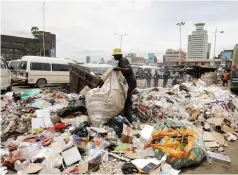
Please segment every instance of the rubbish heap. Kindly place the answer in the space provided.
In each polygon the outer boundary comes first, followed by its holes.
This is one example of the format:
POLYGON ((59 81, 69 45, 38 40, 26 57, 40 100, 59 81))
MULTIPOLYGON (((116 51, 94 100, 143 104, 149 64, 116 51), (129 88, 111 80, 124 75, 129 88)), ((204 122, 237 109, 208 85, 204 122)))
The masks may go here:
POLYGON ((129 123, 122 113, 128 88, 126 81, 120 72, 109 71, 103 77, 104 83, 102 87, 89 90, 85 96, 85 88, 82 94, 69 94, 58 89, 33 89, 23 93, 16 92, 6 93, 1 99, 1 173, 12 172, 22 174, 32 173, 37 174, 113 174, 131 174, 135 173, 158 174, 178 174, 182 168, 201 163, 205 157, 209 157, 230 162, 229 158, 222 153, 228 141, 233 141, 237 140, 238 123, 237 98, 228 91, 215 86, 206 86, 204 82, 199 80, 195 82, 181 84, 168 89, 159 88, 143 89, 136 89, 133 98, 133 114, 137 122, 129 123))

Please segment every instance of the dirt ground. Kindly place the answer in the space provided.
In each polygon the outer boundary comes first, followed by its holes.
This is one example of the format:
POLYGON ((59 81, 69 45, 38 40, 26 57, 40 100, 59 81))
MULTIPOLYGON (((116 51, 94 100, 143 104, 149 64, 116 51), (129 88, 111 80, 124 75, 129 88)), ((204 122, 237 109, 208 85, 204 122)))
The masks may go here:
POLYGON ((191 167, 189 167, 185 169, 183 169, 181 173, 184 174, 238 174, 238 139, 236 142, 232 142, 228 143, 228 147, 225 148, 225 153, 230 157, 231 161, 230 165, 229 163, 219 162, 215 160, 214 159, 212 163, 208 163, 206 159, 199 165, 191 167))

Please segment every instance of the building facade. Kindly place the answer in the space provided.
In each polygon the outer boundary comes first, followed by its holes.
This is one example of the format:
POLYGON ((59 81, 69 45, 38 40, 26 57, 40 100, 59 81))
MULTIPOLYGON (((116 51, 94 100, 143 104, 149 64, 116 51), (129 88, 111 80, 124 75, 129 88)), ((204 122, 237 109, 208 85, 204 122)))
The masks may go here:
POLYGON ((1 56, 5 58, 8 61, 12 60, 21 59, 22 56, 27 55, 28 55, 28 52, 26 48, 26 45, 30 43, 35 44, 39 44, 39 40, 35 39, 27 38, 12 36, 5 35, 1 35, 1 56))
MULTIPOLYGON (((14 36, 6 35, 1 35, 1 56, 5 58, 7 61, 19 59, 26 55, 31 55, 35 56, 38 55, 43 56, 44 54, 43 39, 43 32, 39 32, 38 36, 34 38, 27 38, 14 36), (39 46, 39 49, 36 49, 37 46, 39 46)), ((50 57, 56 57, 56 35, 52 34, 49 32, 44 32, 45 34, 45 39, 44 37, 45 43, 45 56, 50 57)))
POLYGON ((206 30, 204 30, 204 27, 205 23, 197 23, 196 25, 195 23, 196 29, 197 30, 192 31, 192 34, 188 36, 188 59, 192 58, 195 59, 208 59, 210 55, 210 45, 208 42, 208 35, 206 30))
POLYGON ((86 56, 86 63, 90 63, 91 59, 90 56, 86 56))
POLYGON ((139 65, 143 64, 141 65, 145 64, 145 60, 147 60, 143 57, 140 57, 136 56, 136 53, 129 53, 124 57, 127 58, 130 64, 141 64, 139 65))
POLYGON ((186 60, 186 52, 185 52, 181 50, 180 49, 180 53, 179 52, 179 50, 171 49, 167 49, 163 59, 165 65, 174 65, 179 64, 179 60, 181 62, 186 60), (179 53, 180 55, 180 56, 179 58, 179 53))
MULTIPOLYGON (((44 36, 45 50, 45 56, 50 57, 56 57, 56 35, 54 34, 49 33, 51 32, 46 32, 45 30, 44 34, 45 38, 44 36)), ((39 33, 36 39, 38 39, 40 41, 41 49, 41 53, 42 57, 44 55, 43 38, 43 31, 39 31, 39 33)))

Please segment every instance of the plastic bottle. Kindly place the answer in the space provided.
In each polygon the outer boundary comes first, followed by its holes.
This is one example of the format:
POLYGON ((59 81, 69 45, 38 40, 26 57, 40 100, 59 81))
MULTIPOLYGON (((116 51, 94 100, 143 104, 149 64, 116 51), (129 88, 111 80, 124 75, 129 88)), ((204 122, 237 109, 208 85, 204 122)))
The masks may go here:
POLYGON ((115 131, 113 130, 115 129, 110 128, 108 131, 108 139, 114 141, 116 141, 118 138, 115 131))

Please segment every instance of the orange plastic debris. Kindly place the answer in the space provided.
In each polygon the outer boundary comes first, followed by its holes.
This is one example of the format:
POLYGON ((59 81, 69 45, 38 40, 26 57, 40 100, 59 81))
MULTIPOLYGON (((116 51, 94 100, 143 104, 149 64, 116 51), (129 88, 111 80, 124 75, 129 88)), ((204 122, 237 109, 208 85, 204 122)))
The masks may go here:
POLYGON ((155 131, 152 135, 152 140, 150 141, 149 146, 153 147, 153 148, 161 150, 164 152, 170 153, 169 154, 170 156, 176 158, 185 158, 190 157, 190 152, 194 144, 196 139, 198 138, 198 134, 193 130, 187 129, 179 129, 175 130, 169 129, 170 130, 162 131, 155 131), (165 142, 163 145, 156 143, 155 145, 155 140, 159 138, 165 138, 165 142), (185 138, 187 138, 188 142, 184 149, 185 150, 181 150, 182 147, 182 143, 181 143, 184 139, 185 138), (173 140, 173 142, 170 138, 173 137, 182 137, 182 138, 178 138, 173 140))

